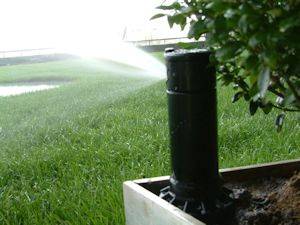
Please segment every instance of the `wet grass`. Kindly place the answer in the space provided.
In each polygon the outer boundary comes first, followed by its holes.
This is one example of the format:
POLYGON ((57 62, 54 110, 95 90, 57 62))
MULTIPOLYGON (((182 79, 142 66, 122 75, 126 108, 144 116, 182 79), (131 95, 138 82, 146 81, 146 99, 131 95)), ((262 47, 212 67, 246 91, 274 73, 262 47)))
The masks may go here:
MULTIPOLYGON (((170 173, 165 86, 164 82, 141 77, 127 73, 121 66, 114 65, 115 72, 108 72, 110 66, 105 63, 99 63, 81 60, 68 60, 56 62, 13 66, 0 68, 0 83, 17 82, 21 80, 36 79, 50 82, 59 78, 73 80, 56 89, 0 99, 0 224, 111 224, 115 225, 124 224, 121 184, 125 180, 146 177, 165 175, 170 173)), ((300 135, 299 115, 292 114, 288 116, 282 132, 277 134, 274 127, 275 112, 268 117, 260 113, 254 117, 250 117, 246 106, 242 101, 235 104, 230 103, 232 91, 226 88, 219 88, 219 139, 221 167, 237 166, 299 157, 300 135)))

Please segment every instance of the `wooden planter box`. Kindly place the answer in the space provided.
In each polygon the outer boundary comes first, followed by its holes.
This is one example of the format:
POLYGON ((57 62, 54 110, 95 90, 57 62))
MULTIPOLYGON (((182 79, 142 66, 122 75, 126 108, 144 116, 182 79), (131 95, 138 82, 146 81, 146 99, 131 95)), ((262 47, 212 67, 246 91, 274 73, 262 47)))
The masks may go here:
MULTIPOLYGON (((169 181, 169 176, 165 176, 163 177, 158 177, 124 182, 123 187, 126 221, 126 225, 205 225, 204 223, 187 214, 178 208, 158 197, 160 189, 168 185, 169 181)), ((225 169, 219 170, 226 183, 227 182, 232 182, 239 181, 239 182, 252 180, 265 177, 289 177, 296 171, 300 171, 300 159, 296 160, 293 160, 264 164, 242 167, 225 169)))

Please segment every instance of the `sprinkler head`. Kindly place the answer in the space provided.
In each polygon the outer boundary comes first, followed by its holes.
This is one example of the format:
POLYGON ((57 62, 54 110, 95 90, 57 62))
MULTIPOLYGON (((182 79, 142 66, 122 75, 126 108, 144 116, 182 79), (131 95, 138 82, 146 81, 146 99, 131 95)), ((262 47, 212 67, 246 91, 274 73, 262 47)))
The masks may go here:
POLYGON ((219 176, 217 150, 217 123, 216 100, 216 81, 215 68, 209 64, 210 52, 202 49, 197 49, 193 50, 166 50, 165 55, 167 67, 167 88, 170 138, 171 158, 173 174, 170 179, 170 186, 162 188, 160 196, 164 199, 177 206, 188 213, 201 220, 209 224, 217 224, 224 221, 224 217, 232 215, 234 209, 233 202, 229 196, 229 191, 222 187, 221 180, 219 176))
POLYGON ((165 53, 169 53, 175 51, 175 49, 173 48, 166 48, 165 51, 165 53))

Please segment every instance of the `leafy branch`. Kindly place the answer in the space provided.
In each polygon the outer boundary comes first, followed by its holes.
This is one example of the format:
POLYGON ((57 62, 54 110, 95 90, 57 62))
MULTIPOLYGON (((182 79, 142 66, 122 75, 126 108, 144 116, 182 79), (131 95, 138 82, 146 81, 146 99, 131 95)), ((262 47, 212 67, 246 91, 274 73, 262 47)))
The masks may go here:
MULTIPOLYGON (((154 18, 166 16, 171 27, 177 24, 182 28, 189 27, 188 37, 198 40, 202 37, 206 37, 206 43, 208 48, 215 53, 212 60, 219 69, 219 77, 224 85, 232 84, 238 90, 233 97, 234 102, 242 98, 249 103, 250 114, 254 115, 259 108, 267 114, 274 108, 286 112, 300 112, 300 57, 299 53, 300 47, 299 37, 300 23, 300 1, 296 0, 257 1, 255 0, 243 1, 221 0, 177 0, 168 5, 162 5, 158 7, 164 12, 153 17, 154 18), (274 95, 281 98, 280 104, 276 103, 276 99, 274 95)), ((278 121, 282 122, 284 117, 280 113, 278 121)), ((187 44, 180 44, 187 48, 195 48, 187 44)))

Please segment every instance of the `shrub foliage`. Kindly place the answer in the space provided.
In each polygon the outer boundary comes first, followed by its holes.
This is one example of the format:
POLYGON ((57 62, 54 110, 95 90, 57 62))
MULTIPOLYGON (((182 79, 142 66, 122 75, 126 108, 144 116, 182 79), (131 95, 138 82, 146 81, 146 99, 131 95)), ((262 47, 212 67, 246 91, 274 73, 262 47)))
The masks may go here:
MULTIPOLYGON (((157 8, 163 11, 152 18, 167 16, 170 27, 175 24, 180 25, 183 30, 186 25, 190 26, 188 36, 197 40, 202 36, 206 36, 206 43, 208 48, 215 53, 211 60, 217 65, 219 77, 222 81, 224 85, 232 85, 237 90, 231 101, 235 102, 242 98, 249 102, 250 115, 254 115, 260 107, 267 115, 274 107, 283 111, 276 120, 278 128, 280 129, 284 116, 284 112, 293 111, 300 111, 300 57, 299 53, 300 45, 300 0, 182 0, 178 0, 166 5, 162 5, 157 8)), ((188 45, 184 47, 196 47, 188 45)))

